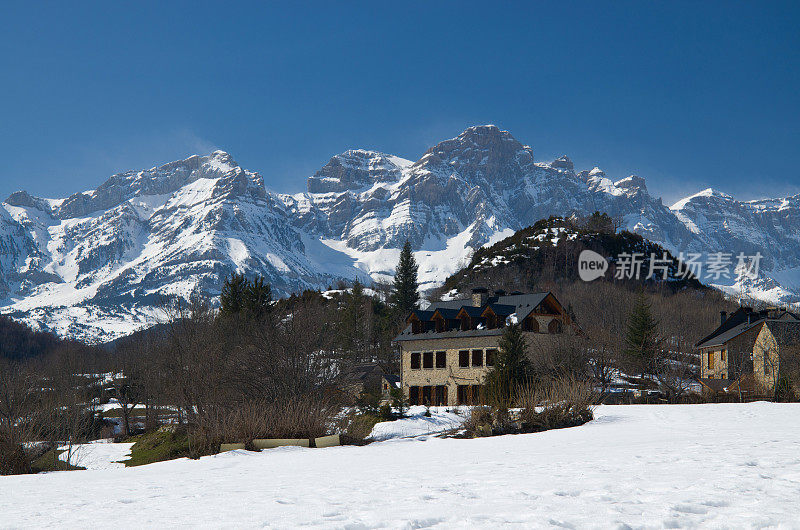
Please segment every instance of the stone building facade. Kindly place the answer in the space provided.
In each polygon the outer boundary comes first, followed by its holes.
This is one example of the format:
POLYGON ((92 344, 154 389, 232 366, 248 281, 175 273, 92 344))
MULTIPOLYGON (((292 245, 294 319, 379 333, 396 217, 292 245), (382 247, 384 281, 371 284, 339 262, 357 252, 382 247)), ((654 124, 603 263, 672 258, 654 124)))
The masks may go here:
POLYGON ((556 298, 551 293, 509 294, 499 291, 490 296, 486 290, 475 289, 470 299, 434 303, 427 310, 411 312, 407 320, 407 327, 395 340, 401 351, 401 386, 410 404, 446 405, 450 406, 476 404, 480 399, 480 390, 487 373, 493 368, 495 356, 499 354, 499 341, 508 322, 520 323, 530 348, 538 347, 542 340, 553 342, 558 335, 580 333, 578 326, 572 321, 556 298))
POLYGON ((744 306, 730 315, 722 314, 720 327, 696 345, 701 361, 701 383, 707 392, 741 392, 759 396, 770 395, 774 392, 781 370, 786 371, 797 356, 796 352, 800 343, 800 317, 785 310, 772 309, 758 312, 744 306))

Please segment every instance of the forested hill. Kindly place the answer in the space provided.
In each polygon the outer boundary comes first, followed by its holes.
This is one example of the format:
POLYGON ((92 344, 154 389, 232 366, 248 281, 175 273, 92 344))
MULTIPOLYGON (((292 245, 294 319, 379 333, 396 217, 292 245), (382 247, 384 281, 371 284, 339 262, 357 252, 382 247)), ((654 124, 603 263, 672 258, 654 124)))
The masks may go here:
POLYGON ((42 356, 52 352, 62 345, 62 340, 49 333, 34 331, 24 324, 15 321, 8 317, 0 315, 0 359, 19 360, 42 356))
POLYGON ((687 288, 706 289, 691 272, 684 276, 679 260, 661 246, 634 233, 616 230, 612 219, 607 215, 597 213, 584 219, 553 217, 541 220, 488 247, 477 249, 468 265, 447 279, 441 288, 434 293, 434 297, 447 294, 464 293, 470 286, 480 286, 497 289, 530 291, 541 289, 548 283, 580 282, 578 259, 583 250, 591 250, 605 257, 609 262, 609 270, 597 282, 612 282, 636 289, 644 285, 651 288, 675 291, 687 288), (625 254, 632 255, 637 253, 643 255, 639 279, 616 279, 617 269, 623 267, 617 258, 625 254), (647 280, 650 270, 650 258, 653 254, 661 261, 666 254, 667 280, 663 281, 662 270, 657 268, 652 278, 647 280))
MULTIPOLYGON (((590 339, 595 350, 605 355, 621 356, 625 349, 629 323, 633 309, 643 296, 657 324, 657 335, 667 341, 671 352, 681 358, 692 359, 696 342, 718 326, 721 311, 733 311, 738 306, 716 289, 704 286, 692 276, 685 280, 678 277, 678 261, 667 252, 667 258, 671 263, 666 281, 660 277, 647 280, 650 253, 662 257, 666 251, 659 245, 627 231, 618 231, 613 220, 605 214, 596 214, 584 219, 552 217, 538 222, 493 245, 477 251, 467 266, 449 278, 441 289, 431 294, 431 298, 458 299, 468 297, 471 287, 484 287, 491 290, 550 291, 556 296, 590 339), (587 248, 609 259, 609 267, 603 279, 586 282, 579 278, 578 257, 587 248), (619 263, 614 258, 624 254, 642 253, 648 257, 641 266, 642 275, 638 281, 630 279, 619 280, 614 277, 619 263)), ((552 359, 553 366, 560 366, 565 357, 563 351, 552 359)))

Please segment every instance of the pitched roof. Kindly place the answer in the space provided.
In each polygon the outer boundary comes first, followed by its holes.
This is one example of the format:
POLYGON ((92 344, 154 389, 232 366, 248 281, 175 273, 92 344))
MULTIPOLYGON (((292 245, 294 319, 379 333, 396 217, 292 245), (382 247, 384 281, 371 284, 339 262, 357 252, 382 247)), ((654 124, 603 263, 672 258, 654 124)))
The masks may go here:
POLYGON ((416 309, 411 311, 409 318, 413 315, 417 316, 421 320, 425 321, 430 319, 433 315, 433 311, 416 309))
POLYGON ((516 306, 512 305, 504 304, 495 303, 487 305, 487 309, 491 309, 496 315, 501 316, 508 316, 516 312, 516 306))
MULTIPOLYGON (((538 308, 548 296, 552 296, 551 292, 541 292, 537 293, 501 295, 490 296, 484 305, 475 307, 471 298, 456 300, 434 302, 426 310, 432 316, 437 311, 445 318, 449 320, 455 320, 459 312, 463 309, 473 318, 479 318, 488 306, 498 315, 505 317, 516 313, 519 320, 523 319, 538 308)), ((463 330, 452 329, 439 332, 432 330, 414 334, 410 325, 394 339, 398 341, 431 338, 481 336, 500 335, 504 331, 500 328, 463 330)), ((421 315, 422 311, 416 311, 411 314, 421 315)))
POLYGON ((482 313, 482 308, 474 306, 462 306, 458 311, 466 311, 467 315, 473 318, 477 318, 481 317, 482 313))
POLYGON ((434 313, 438 312, 446 319, 451 319, 455 320, 457 317, 460 308, 436 308, 431 313, 431 317, 434 313))
POLYGON ((800 344, 800 323, 792 320, 770 320, 766 322, 766 324, 772 333, 779 345, 783 346, 788 345, 792 345, 792 346, 800 344))
POLYGON ((400 386, 401 381, 400 376, 393 374, 388 374, 384 373, 383 376, 384 379, 398 389, 400 386))
MULTIPOLYGON (((512 313, 516 312, 522 319, 521 313, 528 314, 541 304, 547 296, 552 293, 547 292, 512 295, 492 296, 488 298, 487 303, 480 307, 482 312, 487 305, 510 306, 514 308, 512 313)), ((428 310, 433 312, 437 309, 452 309, 459 310, 463 307, 479 307, 474 306, 471 299, 463 299, 459 300, 443 301, 432 303, 428 310)))
POLYGON ((749 308, 740 308, 733 313, 713 332, 695 345, 696 348, 703 348, 719 346, 723 345, 732 339, 753 328, 765 323, 772 324, 785 325, 791 327, 797 327, 800 323, 800 319, 796 314, 786 311, 782 312, 778 318, 770 318, 770 311, 753 311, 749 308))

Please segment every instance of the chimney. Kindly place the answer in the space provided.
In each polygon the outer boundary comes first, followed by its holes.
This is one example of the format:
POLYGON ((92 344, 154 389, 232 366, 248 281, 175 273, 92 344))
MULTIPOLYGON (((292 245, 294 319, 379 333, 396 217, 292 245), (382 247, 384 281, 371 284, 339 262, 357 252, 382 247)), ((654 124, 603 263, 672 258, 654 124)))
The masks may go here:
POLYGON ((721 311, 720 314, 720 325, 724 324, 727 319, 727 312, 725 311, 721 311))
POLYGON ((485 288, 472 288, 472 305, 477 307, 481 307, 487 303, 488 297, 488 290, 485 288))

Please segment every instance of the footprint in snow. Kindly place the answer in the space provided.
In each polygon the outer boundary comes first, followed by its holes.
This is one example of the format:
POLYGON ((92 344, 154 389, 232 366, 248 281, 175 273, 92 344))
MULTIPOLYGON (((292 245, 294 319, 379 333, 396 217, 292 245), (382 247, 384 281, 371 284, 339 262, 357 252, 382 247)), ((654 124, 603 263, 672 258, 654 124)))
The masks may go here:
POLYGON ((696 506, 689 504, 683 504, 679 505, 673 506, 673 510, 681 513, 696 514, 700 515, 708 513, 708 510, 705 508, 700 506, 696 506))

